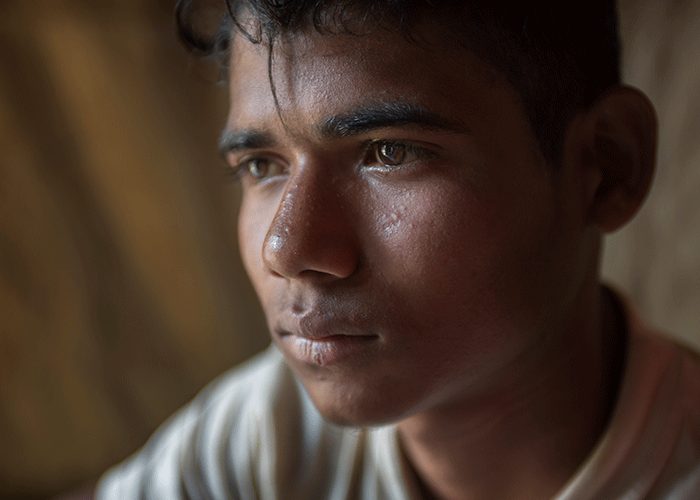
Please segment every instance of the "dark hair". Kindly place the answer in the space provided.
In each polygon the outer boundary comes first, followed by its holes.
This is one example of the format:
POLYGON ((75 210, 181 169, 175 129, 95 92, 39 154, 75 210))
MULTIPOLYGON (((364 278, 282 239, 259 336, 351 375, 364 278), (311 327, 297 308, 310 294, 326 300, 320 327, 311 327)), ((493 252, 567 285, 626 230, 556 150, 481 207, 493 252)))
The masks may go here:
POLYGON ((236 30, 251 42, 269 44, 271 59, 273 43, 280 33, 314 29, 321 33, 359 33, 356 29, 370 24, 398 28, 412 40, 411 27, 424 15, 442 24, 468 48, 502 72, 520 95, 526 112, 543 153, 550 162, 559 163, 565 130, 576 111, 589 106, 607 89, 620 83, 620 57, 615 0, 472 0, 468 1, 404 0, 220 0, 225 8, 220 15, 217 28, 207 34, 196 26, 201 7, 196 0, 177 0, 176 16, 179 35, 188 48, 201 55, 216 55, 225 69, 232 30, 236 30), (246 26, 239 21, 245 11, 246 26))

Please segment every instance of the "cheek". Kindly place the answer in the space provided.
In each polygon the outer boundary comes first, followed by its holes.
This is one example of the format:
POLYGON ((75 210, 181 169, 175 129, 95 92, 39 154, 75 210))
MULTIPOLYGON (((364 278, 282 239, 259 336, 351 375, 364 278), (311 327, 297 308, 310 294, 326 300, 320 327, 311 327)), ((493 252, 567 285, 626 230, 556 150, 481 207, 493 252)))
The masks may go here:
POLYGON ((538 298, 533 291, 534 282, 547 274, 546 255, 553 223, 547 194, 543 192, 539 202, 513 200, 500 193, 478 193, 458 181, 442 182, 438 179, 404 191, 398 190, 374 198, 374 233, 377 240, 368 248, 375 253, 367 257, 379 267, 408 315, 412 311, 422 311, 421 315, 433 328, 440 325, 492 329, 509 329, 507 323, 512 321, 516 327, 535 320, 529 317, 538 298))
POLYGON ((495 258, 494 252, 500 252, 500 229, 491 222, 497 216, 479 203, 460 183, 436 181, 425 182, 404 190, 393 190, 376 195, 372 201, 373 231, 376 239, 370 247, 377 254, 368 256, 381 268, 411 275, 422 280, 448 282, 461 279, 486 265, 486 261, 495 258))

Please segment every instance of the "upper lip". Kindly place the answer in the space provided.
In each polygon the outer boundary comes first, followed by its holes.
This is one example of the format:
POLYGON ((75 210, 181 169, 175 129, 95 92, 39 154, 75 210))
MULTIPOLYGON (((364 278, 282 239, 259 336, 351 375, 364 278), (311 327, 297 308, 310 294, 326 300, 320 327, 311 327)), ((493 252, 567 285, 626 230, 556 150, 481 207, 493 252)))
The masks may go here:
POLYGON ((311 340, 321 340, 339 336, 360 337, 376 337, 377 335, 367 328, 363 327, 363 322, 358 319, 352 319, 347 315, 341 315, 331 310, 313 309, 307 309, 301 314, 291 314, 286 316, 287 321, 282 321, 280 327, 276 329, 280 336, 293 335, 311 340))

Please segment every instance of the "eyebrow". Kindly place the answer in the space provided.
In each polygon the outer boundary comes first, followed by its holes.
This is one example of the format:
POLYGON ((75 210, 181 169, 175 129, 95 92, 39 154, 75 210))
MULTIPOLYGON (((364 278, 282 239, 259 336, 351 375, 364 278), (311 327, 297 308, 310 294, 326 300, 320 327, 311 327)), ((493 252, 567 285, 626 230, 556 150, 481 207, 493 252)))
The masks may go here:
POLYGON ((218 148, 221 155, 224 156, 229 153, 245 150, 268 148, 273 147, 276 143, 272 136, 265 132, 249 129, 239 131, 227 130, 222 131, 218 144, 218 148))
MULTIPOLYGON (((434 130, 453 133, 466 133, 470 130, 461 123, 444 117, 415 104, 399 101, 370 104, 345 113, 329 117, 323 120, 316 128, 320 136, 325 139, 344 138, 367 133, 377 129, 401 126, 408 126, 428 130, 434 130)), ((223 157, 228 153, 246 150, 268 148, 273 147, 277 144, 272 135, 262 130, 248 129, 237 131, 228 129, 223 132, 219 140, 219 152, 223 157)))
POLYGON ((423 129, 460 133, 468 132, 467 127, 460 123, 446 118, 417 105, 401 101, 394 102, 381 102, 364 106, 347 113, 330 117, 323 121, 318 128, 321 136, 325 138, 342 138, 365 133, 382 128, 402 126, 410 126, 423 129))

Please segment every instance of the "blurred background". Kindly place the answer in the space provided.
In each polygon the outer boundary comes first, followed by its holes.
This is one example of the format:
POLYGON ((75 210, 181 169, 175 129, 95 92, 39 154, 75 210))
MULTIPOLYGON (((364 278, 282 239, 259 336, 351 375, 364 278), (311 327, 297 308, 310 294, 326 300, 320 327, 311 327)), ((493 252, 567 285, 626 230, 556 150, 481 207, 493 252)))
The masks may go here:
MULTIPOLYGON (((96 478, 105 468, 131 454, 164 419, 208 381, 268 343, 260 311, 239 262, 235 226, 239 190, 226 179, 215 145, 227 111, 225 89, 216 85, 217 71, 190 58, 176 41, 172 19, 173 0, 0 0, 0 498, 41 498, 96 478)), ((700 73, 700 3, 695 0, 623 0, 621 5, 627 80, 645 90, 658 107, 661 124, 659 171, 650 200, 634 224, 610 238, 604 265, 605 276, 632 297, 645 318, 687 343, 700 346, 700 73)))

